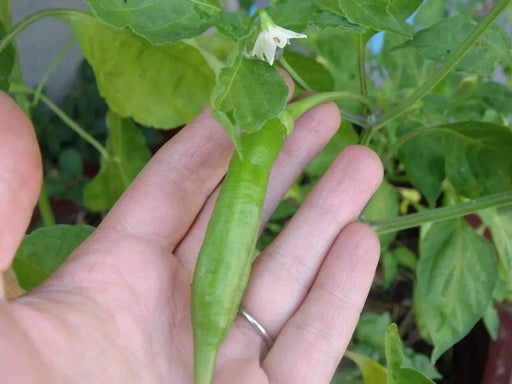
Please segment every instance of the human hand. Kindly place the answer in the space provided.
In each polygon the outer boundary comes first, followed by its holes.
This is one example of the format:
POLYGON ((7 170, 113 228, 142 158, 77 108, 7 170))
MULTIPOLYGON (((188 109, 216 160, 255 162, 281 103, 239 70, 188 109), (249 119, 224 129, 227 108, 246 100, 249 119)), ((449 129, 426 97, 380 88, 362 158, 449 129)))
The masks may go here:
MULTIPOLYGON (((192 334, 190 315, 190 287, 194 265, 215 197, 233 150, 230 141, 206 109, 156 154, 88 240, 77 249, 57 272, 38 288, 11 302, 0 304, 0 382, 20 383, 193 383, 192 334)), ((257 259, 242 304, 267 330, 275 341, 269 351, 258 332, 241 315, 237 318, 219 353, 215 383, 328 383, 351 337, 370 286, 379 253, 378 239, 365 225, 353 223, 382 179, 382 167, 376 155, 367 148, 355 146, 343 151, 282 233, 257 259)), ((0 159, 0 268, 7 268, 23 235, 37 198, 42 177, 40 155, 31 125, 8 96, 0 93, 0 139, 3 145, 0 159)), ((299 119, 272 172, 263 218, 265 222, 295 179, 328 141, 340 124, 337 106, 329 102, 310 111, 299 119)))

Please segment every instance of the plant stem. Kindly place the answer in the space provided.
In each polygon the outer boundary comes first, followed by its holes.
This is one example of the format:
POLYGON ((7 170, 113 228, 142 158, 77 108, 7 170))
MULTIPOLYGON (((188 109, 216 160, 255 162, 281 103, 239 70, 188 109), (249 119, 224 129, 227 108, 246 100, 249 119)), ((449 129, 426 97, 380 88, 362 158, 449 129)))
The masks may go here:
POLYGON ((0 9, 0 21, 3 25, 6 31, 10 30, 11 28, 11 14, 12 14, 11 10, 12 6, 11 4, 11 0, 4 0, 1 2, 0 9))
POLYGON ((383 127, 391 121, 400 116, 431 91, 438 83, 442 81, 445 77, 456 65, 459 61, 494 22, 510 2, 510 0, 498 0, 494 6, 473 30, 466 39, 462 42, 460 46, 452 52, 438 70, 432 74, 430 78, 413 93, 380 119, 373 127, 372 132, 383 127))
POLYGON ((285 57, 281 57, 278 61, 281 65, 297 84, 305 91, 311 91, 313 90, 307 83, 291 66, 284 58, 285 57))
MULTIPOLYGON (((364 34, 357 33, 356 40, 357 47, 358 53, 358 68, 360 83, 360 91, 362 96, 366 98, 368 97, 368 87, 366 69, 365 65, 366 61, 366 45, 368 41, 367 36, 364 34)), ((363 128, 362 135, 360 139, 360 143, 367 146, 371 139, 371 128, 367 126, 363 128)), ((364 116, 368 115, 370 109, 365 105, 363 106, 362 115, 364 116)))
POLYGON ((456 218, 488 208, 512 204, 512 191, 489 195, 481 198, 467 201, 453 206, 438 208, 395 218, 379 221, 364 221, 378 234, 382 234, 417 227, 425 223, 434 222, 456 218))
POLYGON ((43 182, 38 202, 38 206, 42 221, 42 222, 45 227, 50 226, 55 226, 56 222, 54 215, 52 211, 50 203, 49 198, 46 192, 44 181, 43 182))
POLYGON ((368 127, 368 120, 364 117, 360 115, 351 113, 343 110, 340 108, 341 115, 343 119, 351 123, 356 124, 364 128, 368 127))
MULTIPOLYGON (((355 100, 361 103, 371 109, 371 104, 370 100, 365 97, 360 95, 347 92, 325 92, 323 93, 314 94, 305 98, 292 103, 287 106, 288 113, 289 111, 295 120, 301 115, 310 109, 316 106, 325 102, 332 101, 342 100, 344 99, 355 100)), ((361 119, 365 120, 364 118, 361 119)))
MULTIPOLYGON (((102 145, 79 125, 68 116, 56 105, 49 99, 46 96, 42 95, 40 97, 41 101, 45 104, 70 128, 74 131, 87 142, 97 149, 101 156, 110 161, 110 156, 106 148, 102 145)), ((20 84, 11 83, 10 92, 15 93, 30 94, 34 95, 36 91, 30 88, 20 84)))
POLYGON ((20 32, 25 28, 36 21, 42 18, 50 16, 57 16, 65 14, 82 12, 82 11, 70 9, 60 8, 53 9, 45 9, 31 14, 17 23, 9 33, 4 36, 0 42, 0 52, 2 52, 5 48, 17 35, 20 32))
POLYGON ((65 54, 77 40, 73 37, 69 39, 69 40, 59 53, 54 59, 41 79, 35 91, 34 98, 31 105, 32 108, 36 106, 39 102, 43 89, 47 82, 50 76, 53 72, 60 61, 65 54))
MULTIPOLYGON (((365 66, 366 58, 366 38, 359 32, 357 37, 358 59, 358 67, 359 71, 360 87, 361 95, 366 98, 368 97, 368 91, 366 70, 365 66)), ((367 111, 363 111, 363 115, 365 115, 367 111)))

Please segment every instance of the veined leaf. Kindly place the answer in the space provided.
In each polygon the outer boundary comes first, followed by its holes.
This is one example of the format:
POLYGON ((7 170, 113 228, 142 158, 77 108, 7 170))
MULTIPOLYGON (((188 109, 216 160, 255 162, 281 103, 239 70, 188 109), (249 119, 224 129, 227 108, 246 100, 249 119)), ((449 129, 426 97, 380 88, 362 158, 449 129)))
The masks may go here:
POLYGON ((431 0, 427 1, 424 1, 422 5, 419 8, 415 16, 414 21, 415 25, 425 26, 429 26, 441 20, 445 17, 446 11, 447 2, 444 0, 431 0))
MULTIPOLYGON (((418 32, 413 39, 395 48, 414 47, 425 57, 439 62, 445 60, 451 52, 455 50, 471 32, 477 24, 474 20, 466 16, 458 15, 443 20, 429 27, 418 32)), ((456 67, 457 70, 463 71, 474 74, 489 75, 493 75, 497 63, 506 67, 511 64, 511 57, 510 53, 511 45, 510 39, 505 31, 501 26, 494 24, 483 35, 459 62, 456 67)))
POLYGON ((146 147, 144 138, 142 134, 129 119, 123 119, 111 111, 107 117, 108 136, 107 143, 107 149, 112 159, 101 159, 101 167, 98 174, 84 189, 84 204, 90 211, 105 211, 110 209, 141 170, 150 158, 150 153, 148 148, 146 147))
MULTIPOLYGON (((131 0, 127 1, 121 0, 86 0, 90 5, 96 16, 106 23, 116 28, 129 27, 137 34, 147 39, 153 44, 176 43, 183 39, 197 36, 203 33, 211 24, 200 17, 193 2, 188 0, 131 0)), ((214 2, 199 1, 200 5, 218 8, 214 2)))
POLYGON ((351 123, 346 121, 342 121, 341 125, 336 133, 322 151, 308 166, 305 171, 307 174, 313 177, 320 178, 327 170, 342 150, 347 146, 357 144, 358 140, 358 136, 351 123))
MULTIPOLYGON (((374 221, 392 218, 399 215, 399 197, 394 187, 385 180, 383 180, 382 184, 375 193, 364 211, 364 218, 371 221, 374 221)), ((391 233, 380 235, 379 237, 381 245, 381 250, 383 251, 390 245, 396 234, 392 232, 391 233)))
POLYGON ((507 115, 512 115, 512 90, 506 84, 495 82, 478 82, 475 86, 472 98, 483 107, 493 109, 502 114, 507 115))
POLYGON ((420 259, 417 266, 418 288, 415 299, 419 301, 418 305, 422 309, 416 313, 422 317, 419 321, 426 327, 434 345, 432 360, 437 360, 444 352, 468 333, 479 319, 483 316, 491 301, 492 294, 498 278, 498 273, 492 245, 483 237, 474 232, 468 223, 462 219, 450 220, 432 224, 423 240, 420 259))
POLYGON ((445 150, 442 136, 435 131, 430 133, 417 136, 400 147, 398 154, 400 159, 405 167, 407 176, 413 186, 419 189, 427 199, 430 206, 434 207, 435 203, 441 192, 442 184, 445 178, 445 150))
POLYGON ((507 191, 512 189, 512 155, 512 132, 509 128, 495 124, 476 122, 464 122, 437 127, 444 132, 445 139, 446 175, 456 189, 463 195, 470 198, 475 198, 489 194, 507 191))
MULTIPOLYGON (((354 345, 355 351, 371 357, 379 363, 383 363, 386 361, 385 342, 383 335, 385 335, 386 331, 392 322, 390 314, 386 312, 382 314, 378 314, 370 312, 366 312, 362 314, 356 329, 355 338, 356 341, 354 345)), ((425 375, 431 378, 443 378, 432 364, 427 356, 418 353, 407 347, 403 349, 403 361, 402 368, 413 368, 421 372, 425 375)))
POLYGON ((221 123, 239 151, 240 132, 253 132, 258 130, 268 121, 277 117, 285 109, 288 89, 283 77, 277 69, 263 61, 254 59, 249 59, 245 57, 246 44, 250 37, 241 40, 229 58, 226 66, 221 70, 211 96, 212 115, 221 123))
POLYGON ((399 151, 400 158, 404 163, 411 182, 425 194, 431 203, 436 199, 441 190, 441 184, 445 176, 462 196, 474 198, 490 194, 512 190, 512 156, 512 131, 508 128, 500 125, 482 122, 462 122, 452 124, 446 124, 426 129, 401 147, 399 151))
POLYGON ((501 271, 501 274, 506 281, 507 287, 512 288, 512 212, 501 212, 498 208, 493 208, 482 211, 478 213, 481 218, 491 231, 493 242, 496 248, 499 261, 498 265, 501 271))
POLYGON ((323 10, 336 14, 340 14, 341 11, 338 0, 312 0, 314 4, 318 6, 321 10, 323 10))
POLYGON ((396 324, 391 324, 388 328, 385 335, 385 342, 387 366, 387 384, 434 384, 434 382, 415 369, 403 367, 404 359, 402 345, 396 324))
POLYGON ((93 232, 95 228, 90 226, 85 226, 55 225, 57 226, 45 227, 36 230, 26 236, 17 252, 13 262, 13 269, 21 288, 28 290, 32 289, 47 279, 88 236, 93 232))
POLYGON ((328 27, 357 31, 362 31, 361 27, 348 21, 344 16, 323 10, 316 5, 310 0, 279 0, 274 2, 265 9, 276 24, 287 29, 299 31, 306 29, 309 25, 313 25, 321 29, 328 27))
POLYGON ((143 125, 169 129, 182 125, 192 120, 207 103, 214 81, 214 74, 196 48, 183 42, 176 44, 166 44, 159 46, 153 46, 146 40, 134 34, 128 29, 116 30, 98 21, 93 17, 85 13, 74 12, 63 17, 71 26, 82 48, 83 53, 94 69, 99 90, 113 111, 123 117, 131 117, 143 125))
MULTIPOLYGON (((360 84, 358 68, 357 49, 353 41, 353 33, 337 29, 330 28, 320 31, 311 30, 308 34, 310 38, 301 40, 301 43, 306 45, 317 54, 316 59, 329 70, 334 80, 334 90, 358 93, 360 92, 360 84)), ((355 113, 361 113, 361 103, 346 100, 341 104, 344 111, 355 113)))
POLYGON ((200 36, 193 39, 188 39, 186 43, 196 48, 201 54, 207 62, 210 67, 217 76, 225 65, 230 55, 235 48, 236 44, 230 39, 223 34, 218 32, 200 36))
POLYGON ((491 303, 484 314, 483 319, 484 324, 492 340, 497 340, 499 331, 500 321, 499 315, 497 310, 492 303, 491 303))
POLYGON ((387 373, 385 368, 377 362, 370 358, 362 354, 356 352, 350 351, 345 352, 345 356, 357 364, 362 374, 364 384, 382 384, 386 383, 387 373))
POLYGON ((412 1, 408 4, 404 4, 404 0, 362 0, 358 1, 348 0, 338 0, 337 8, 334 0, 314 0, 315 4, 332 12, 336 12, 344 17, 350 22, 359 25, 367 30, 386 31, 393 32, 409 38, 412 37, 412 28, 406 24, 405 19, 399 18, 404 16, 414 5, 417 1, 412 1), (393 11, 398 12, 398 15, 392 14, 393 11))
POLYGON ((328 69, 323 65, 313 58, 307 55, 292 50, 288 50, 284 52, 284 57, 297 74, 313 89, 317 92, 328 92, 333 90, 334 84, 334 80, 328 69))
POLYGON ((423 0, 390 0, 388 9, 390 13, 400 20, 405 20, 409 18, 418 8, 422 4, 423 0))
POLYGON ((250 23, 250 19, 245 15, 241 13, 237 12, 231 12, 220 10, 210 16, 210 20, 218 30, 220 32, 229 37, 235 41, 247 35, 249 28, 250 23))
POLYGON ((199 0, 188 0, 195 4, 196 10, 200 13, 201 17, 216 27, 220 32, 236 41, 241 38, 247 35, 249 26, 251 22, 250 18, 244 13, 227 11, 223 9, 214 1, 207 2, 199 0))

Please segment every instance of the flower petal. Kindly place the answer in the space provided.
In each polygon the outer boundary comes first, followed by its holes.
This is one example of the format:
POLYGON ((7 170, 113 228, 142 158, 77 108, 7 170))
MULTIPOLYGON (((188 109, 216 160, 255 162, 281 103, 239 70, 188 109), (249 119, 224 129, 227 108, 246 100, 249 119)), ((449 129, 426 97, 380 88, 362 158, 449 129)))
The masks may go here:
POLYGON ((267 61, 270 65, 272 65, 274 61, 277 47, 276 43, 272 36, 268 33, 267 32, 265 39, 264 53, 267 61))
POLYGON ((307 38, 307 35, 294 32, 278 26, 274 25, 269 28, 261 31, 257 38, 253 49, 251 53, 252 56, 256 56, 262 60, 266 60, 271 66, 275 59, 277 48, 283 48, 288 44, 290 39, 295 38, 307 38))
POLYGON ((264 58, 265 46, 266 42, 265 41, 265 37, 264 33, 261 33, 257 38, 253 49, 250 55, 258 57, 261 60, 265 60, 264 58))

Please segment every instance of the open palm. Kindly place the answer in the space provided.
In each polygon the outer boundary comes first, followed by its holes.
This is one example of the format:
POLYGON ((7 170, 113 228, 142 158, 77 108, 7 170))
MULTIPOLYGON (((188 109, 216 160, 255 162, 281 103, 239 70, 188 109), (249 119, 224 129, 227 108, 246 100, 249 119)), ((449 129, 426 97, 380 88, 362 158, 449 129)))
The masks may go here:
MULTIPOLYGON (((0 304, 0 382, 25 383, 193 383, 192 334, 190 315, 190 287, 195 261, 216 196, 233 150, 230 141, 206 109, 156 154, 89 239, 77 249, 63 266, 40 287, 13 301, 0 304)), ((328 383, 350 339, 370 286, 378 257, 378 239, 368 227, 353 223, 381 181, 382 169, 377 156, 366 148, 354 146, 343 151, 282 233, 256 260, 243 303, 244 308, 263 324, 275 341, 269 350, 256 330, 243 317, 238 317, 219 354, 215 383, 328 383)), ((41 162, 36 140, 30 123, 6 94, 0 94, 0 190, 0 269, 7 268, 24 233, 38 195, 41 181, 41 162)), ((273 170, 264 211, 264 223, 295 179, 334 134, 340 122, 336 105, 324 104, 305 114, 298 121, 273 170)))

